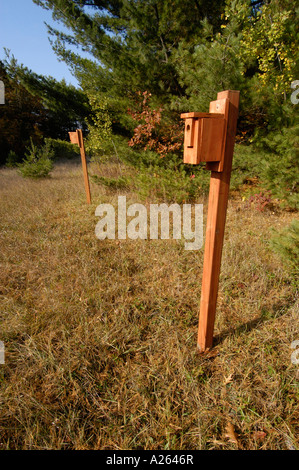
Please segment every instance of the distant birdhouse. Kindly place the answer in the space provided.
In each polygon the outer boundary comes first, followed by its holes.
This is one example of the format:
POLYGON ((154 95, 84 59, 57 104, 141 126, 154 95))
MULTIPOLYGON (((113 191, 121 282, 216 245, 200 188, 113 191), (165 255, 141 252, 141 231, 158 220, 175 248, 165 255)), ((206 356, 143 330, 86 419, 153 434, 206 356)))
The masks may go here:
POLYGON ((223 153, 226 128, 226 121, 223 114, 215 113, 206 113, 193 112, 181 114, 181 118, 185 119, 184 148, 184 163, 193 164, 195 165, 201 162, 220 162, 223 153))
POLYGON ((76 132, 69 132, 70 142, 73 144, 79 145, 78 133, 76 132))

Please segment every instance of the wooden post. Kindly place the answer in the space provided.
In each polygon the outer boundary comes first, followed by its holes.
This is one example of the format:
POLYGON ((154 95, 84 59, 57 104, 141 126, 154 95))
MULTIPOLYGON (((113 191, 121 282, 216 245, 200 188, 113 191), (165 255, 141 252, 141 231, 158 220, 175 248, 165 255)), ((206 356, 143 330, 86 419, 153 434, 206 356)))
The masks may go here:
POLYGON ((81 157, 83 172, 85 188, 86 192, 87 202, 89 205, 91 202, 91 198, 89 180, 87 166, 85 149, 82 129, 77 129, 78 142, 79 144, 81 157))
POLYGON ((239 91, 226 90, 217 94, 217 100, 210 103, 209 113, 200 113, 196 112, 181 114, 185 121, 184 163, 195 164, 206 161, 206 167, 211 173, 208 211, 205 246, 201 297, 198 336, 198 349, 203 352, 212 347, 218 289, 224 233, 233 155, 238 115, 239 99, 239 91))
POLYGON ((76 144, 79 146, 80 150, 82 166, 84 179, 85 188, 87 200, 87 203, 90 204, 91 202, 91 197, 89 180, 87 166, 85 148, 84 144, 83 133, 81 129, 77 129, 77 131, 75 132, 69 132, 69 135, 71 143, 76 144))
POLYGON ((202 286, 200 308, 198 336, 198 348, 202 353, 212 347, 218 289, 226 216, 233 155, 237 123, 239 102, 239 91, 229 91, 219 92, 217 96, 217 101, 211 103, 210 107, 210 111, 223 113, 227 123, 223 157, 221 163, 207 163, 207 169, 212 170, 211 174, 206 234, 204 258, 202 286))

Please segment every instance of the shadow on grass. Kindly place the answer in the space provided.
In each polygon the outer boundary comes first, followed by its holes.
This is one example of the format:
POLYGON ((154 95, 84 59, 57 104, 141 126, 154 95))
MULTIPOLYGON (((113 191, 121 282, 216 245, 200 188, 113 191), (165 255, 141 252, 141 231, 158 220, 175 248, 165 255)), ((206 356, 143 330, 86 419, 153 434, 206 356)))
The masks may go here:
POLYGON ((265 306, 261 308, 261 314, 259 317, 249 321, 236 327, 232 327, 225 330, 219 334, 214 337, 213 345, 216 346, 221 344, 227 338, 234 335, 238 336, 245 333, 248 333, 253 330, 258 328, 262 325, 267 321, 270 321, 281 317, 288 313, 289 308, 290 308, 295 300, 293 294, 284 299, 279 301, 269 307, 265 306))

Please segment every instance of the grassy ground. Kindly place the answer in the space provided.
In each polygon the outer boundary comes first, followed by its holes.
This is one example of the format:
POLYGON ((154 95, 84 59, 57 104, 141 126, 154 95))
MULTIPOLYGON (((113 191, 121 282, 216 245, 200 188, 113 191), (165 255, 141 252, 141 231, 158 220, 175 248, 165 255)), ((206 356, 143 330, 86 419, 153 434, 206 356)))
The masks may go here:
MULTIPOLYGON (((5 365, 0 365, 1 398, 0 449, 265 449, 298 449, 298 365, 291 363, 291 342, 299 339, 298 322, 298 300, 294 284, 277 256, 269 250, 270 227, 280 228, 290 223, 294 214, 271 208, 260 212, 237 196, 232 196, 229 203, 215 331, 215 347, 208 355, 199 355, 196 350, 197 320, 199 307, 203 251, 185 251, 182 243, 174 241, 97 240, 93 232, 98 219, 94 214, 96 206, 103 202, 112 202, 116 207, 118 194, 126 195, 128 203, 139 202, 139 195, 126 188, 119 190, 92 183, 92 206, 86 205, 80 166, 71 162, 56 165, 51 178, 39 181, 23 180, 14 169, 1 169, 0 174, 1 267, 0 274, 0 338, 5 344, 5 365)), ((121 168, 109 166, 102 168, 102 176, 117 176, 121 168)), ((198 201, 204 203, 205 217, 207 209, 206 198, 198 201)))

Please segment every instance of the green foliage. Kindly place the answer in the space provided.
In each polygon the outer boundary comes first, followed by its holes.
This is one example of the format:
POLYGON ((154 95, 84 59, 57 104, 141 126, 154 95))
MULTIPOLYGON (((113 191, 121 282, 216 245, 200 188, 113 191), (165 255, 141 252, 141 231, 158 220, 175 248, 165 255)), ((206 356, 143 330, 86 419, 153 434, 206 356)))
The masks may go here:
POLYGON ((271 88, 271 92, 277 95, 278 99, 283 95, 286 101, 286 95, 289 90, 291 82, 296 78, 296 62, 298 35, 298 30, 296 30, 296 16, 298 12, 294 6, 294 2, 287 0, 282 1, 273 0, 264 5, 262 9, 257 11, 255 15, 248 17, 244 25, 238 56, 246 63, 250 65, 257 62, 259 83, 258 93, 263 93, 266 88, 271 88))
POLYGON ((271 193, 271 199, 278 199, 281 206, 293 209, 298 209, 299 205, 298 185, 299 177, 299 162, 298 147, 299 143, 298 134, 298 125, 287 128, 282 128, 281 131, 272 131, 265 137, 257 139, 255 143, 250 145, 240 144, 236 145, 233 162, 233 166, 231 180, 231 190, 239 190, 244 184, 247 185, 247 192, 249 196, 263 192, 264 195, 271 193))
MULTIPOLYGON (((78 123, 82 123, 82 127, 86 129, 85 119, 90 112, 88 99, 83 91, 66 84, 63 80, 59 82, 51 77, 44 77, 36 74, 17 62, 7 51, 7 57, 4 63, 0 63, 0 78, 5 82, 6 94, 6 105, 0 107, 0 125, 1 129, 0 140, 0 164, 5 163, 10 150, 14 152, 19 156, 18 162, 20 162, 26 148, 30 143, 30 137, 36 145, 40 145, 44 137, 68 139, 68 132, 74 130, 78 127, 78 123)), ((11 156, 8 164, 11 165, 11 156)))
POLYGON ((280 255, 282 260, 286 265, 291 275, 295 277, 298 281, 299 271, 299 220, 294 219, 289 226, 280 232, 280 233, 276 231, 270 241, 270 245, 271 249, 280 255))
POLYGON ((124 176, 121 176, 117 178, 110 178, 101 176, 93 175, 91 176, 92 180, 97 184, 103 185, 111 189, 117 190, 122 189, 126 189, 132 186, 131 182, 129 178, 124 176))
MULTIPOLYGON (((15 76, 10 74, 4 63, 0 62, 0 79, 5 83, 5 105, 0 105, 0 165, 5 163, 10 151, 14 152, 14 156, 20 157, 17 161, 21 161, 21 156, 25 153, 26 146, 30 144, 30 136, 35 143, 40 143, 42 139, 42 133, 41 129, 45 120, 43 107, 39 98, 31 95, 15 76)), ((10 165, 12 162, 12 154, 10 154, 10 165)))
POLYGON ((80 155, 80 151, 79 147, 74 145, 69 142, 58 139, 46 138, 44 140, 46 144, 48 144, 52 152, 53 150, 53 155, 52 159, 54 160, 65 159, 70 159, 78 157, 80 155))
POLYGON ((255 178, 259 178, 260 174, 261 164, 260 166, 261 151, 258 151, 254 145, 236 144, 235 146, 234 153, 230 186, 230 190, 238 190, 243 185, 255 178))
MULTIPOLYGON (((244 81, 243 74, 244 68, 239 56, 240 40, 241 35, 240 31, 241 25, 235 19, 235 13, 232 6, 232 20, 221 26, 220 30, 215 30, 206 18, 202 23, 202 28, 200 36, 193 38, 186 37, 181 41, 175 54, 176 60, 176 71, 179 77, 179 82, 185 93, 178 99, 174 97, 173 107, 177 103, 179 103, 179 109, 184 111, 195 110, 199 110, 208 111, 209 102, 215 99, 218 91, 229 89, 235 89, 242 90, 244 87, 244 81)), ((241 8, 239 5, 245 2, 238 2, 234 9, 241 8)))
POLYGON ((6 167, 12 168, 17 166, 17 165, 19 161, 20 160, 18 155, 12 150, 10 150, 6 159, 6 167))
MULTIPOLYGON (((258 192, 271 191, 272 197, 279 198, 286 206, 298 208, 298 137, 295 123, 289 118, 288 97, 291 93, 290 82, 298 78, 296 15, 299 11, 291 0, 278 1, 234 0, 213 0, 208 2, 201 0, 147 0, 33 0, 39 5, 52 11, 53 18, 68 28, 68 34, 49 27, 53 47, 60 59, 65 60, 82 87, 77 90, 51 78, 39 76, 11 60, 8 66, 10 76, 15 76, 26 89, 38 96, 44 109, 46 122, 36 130, 47 136, 64 139, 79 121, 89 128, 87 148, 95 159, 103 160, 113 154, 140 169, 140 184, 146 195, 153 185, 163 194, 169 191, 172 199, 173 180, 181 181, 176 190, 192 199, 193 182, 188 180, 192 171, 197 179, 197 171, 177 163, 182 159, 180 128, 180 111, 208 111, 209 102, 223 89, 239 89, 241 95, 237 142, 253 143, 254 146, 237 149, 232 176, 232 188, 238 188, 250 178, 258 177, 258 192), (151 96, 139 110, 135 99, 138 92, 140 97, 151 96), (121 134, 135 149, 126 147, 118 138, 121 134), (90 53, 90 60, 80 57, 80 49, 90 53), (166 163, 161 162, 160 155, 167 155, 166 163), (178 160, 170 153, 178 153, 178 160), (73 46, 79 49, 73 53, 73 46), (173 171, 173 179, 168 171, 173 171)), ((206 178, 204 171, 199 169, 201 177, 206 178)))
POLYGON ((88 96, 91 109, 91 115, 89 127, 89 132, 88 137, 86 141, 86 150, 90 152, 92 155, 96 155, 103 150, 103 144, 111 139, 111 120, 108 109, 108 104, 107 99, 99 94, 89 92, 88 96))
POLYGON ((23 161, 23 163, 18 165, 20 174, 25 178, 32 178, 34 179, 47 177, 53 168, 53 164, 52 160, 54 156, 54 151, 50 147, 50 143, 48 142, 43 146, 39 148, 36 147, 31 138, 31 146, 27 150, 29 151, 25 155, 26 158, 23 161))
POLYGON ((93 175, 92 180, 97 184, 105 186, 112 190, 119 190, 134 189, 141 199, 146 200, 149 198, 158 202, 173 203, 171 202, 182 203, 195 202, 199 196, 207 193, 209 184, 209 180, 207 172, 202 171, 198 169, 194 173, 188 174, 189 172, 181 168, 174 169, 170 166, 169 168, 158 166, 146 166, 142 165, 137 171, 130 175, 122 175, 116 178, 93 175))
MULTIPOLYGON (((104 2, 97 0, 84 1, 60 0, 33 0, 38 4, 52 11, 54 19, 63 23, 70 31, 66 34, 49 27, 49 32, 53 39, 54 49, 60 58, 68 64, 86 94, 91 93, 95 96, 105 96, 113 130, 132 137, 132 122, 126 117, 126 109, 133 104, 136 93, 146 91, 152 94, 153 109, 165 108, 174 111, 172 118, 174 123, 180 111, 206 110, 210 101, 216 98, 217 92, 223 89, 237 89, 241 91, 240 115, 246 124, 253 122, 260 126, 270 122, 272 109, 281 103, 281 87, 289 87, 291 78, 295 80, 296 60, 296 12, 290 0, 268 2, 252 0, 214 0, 210 1, 178 0, 108 0, 104 2), (69 49, 75 45, 91 53, 91 59, 84 59, 69 49)), ((252 133, 252 123, 249 127, 252 133)))
POLYGON ((265 150, 263 157, 260 163, 261 168, 260 175, 266 187, 271 190, 272 194, 278 198, 286 205, 295 209, 299 209, 299 193, 298 195, 299 185, 299 124, 287 128, 283 128, 279 131, 277 130, 270 132, 267 136, 262 139, 260 144, 265 150))
POLYGON ((104 163, 112 159, 116 159, 125 163, 130 170, 117 178, 111 178, 95 175, 92 177, 94 182, 101 184, 112 189, 123 189, 134 188, 134 190, 141 198, 145 200, 150 197, 157 201, 172 202, 193 202, 197 200, 200 195, 207 194, 209 186, 210 175, 204 168, 204 166, 198 166, 184 165, 182 161, 181 155, 169 154, 163 158, 155 152, 148 150, 138 150, 128 147, 126 139, 118 137, 113 137, 113 145, 105 147, 105 154, 100 157, 98 161, 104 163))
POLYGON ((150 198, 153 200, 160 201, 167 203, 189 203, 197 201, 198 197, 207 193, 209 185, 209 175, 201 166, 191 172, 186 168, 173 168, 170 164, 169 168, 156 165, 157 166, 142 167, 134 179, 136 189, 143 200, 150 198))
POLYGON ((15 82, 19 83, 26 91, 31 98, 39 103, 42 109, 42 115, 43 119, 40 128, 42 135, 46 137, 65 139, 68 138, 68 132, 77 129, 79 122, 81 127, 86 128, 85 121, 90 112, 88 99, 84 92, 72 85, 66 83, 65 80, 58 81, 52 77, 39 75, 30 70, 26 67, 18 64, 17 60, 7 52, 7 57, 5 63, 5 67, 9 76, 15 82))
POLYGON ((180 95, 182 92, 174 66, 172 56, 182 37, 188 37, 199 36, 201 31, 201 21, 208 16, 215 29, 220 27, 220 15, 224 5, 224 0, 199 1, 163 0, 124 0, 92 1, 87 3, 94 6, 93 10, 85 8, 86 1, 56 0, 33 0, 38 4, 53 11, 54 18, 62 22, 66 27, 71 28, 69 34, 62 33, 53 28, 49 28, 50 34, 56 39, 54 46, 57 53, 73 67, 74 73, 79 75, 82 65, 76 56, 67 49, 69 45, 76 45, 91 53, 98 65, 96 75, 101 76, 101 80, 94 79, 100 84, 100 91, 109 90, 110 96, 117 96, 122 97, 134 92, 147 89, 164 101, 168 94, 180 95))

